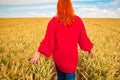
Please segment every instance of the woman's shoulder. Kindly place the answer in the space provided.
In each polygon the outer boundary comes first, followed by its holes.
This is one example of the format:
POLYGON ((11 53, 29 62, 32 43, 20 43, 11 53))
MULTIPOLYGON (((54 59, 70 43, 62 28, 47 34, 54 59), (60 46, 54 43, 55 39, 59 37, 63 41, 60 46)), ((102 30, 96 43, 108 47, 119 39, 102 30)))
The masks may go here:
POLYGON ((82 19, 79 17, 81 16, 75 15, 75 20, 74 18, 75 21, 80 23, 81 21, 82 23, 82 19))
POLYGON ((50 19, 49 23, 51 23, 52 21, 52 23, 56 21, 58 19, 56 18, 58 17, 54 16, 50 19))
POLYGON ((57 19, 54 15, 50 20, 48 24, 48 26, 52 28, 54 30, 56 26, 56 23, 57 19))
POLYGON ((75 15, 75 17, 77 20, 81 20, 81 17, 77 15, 75 15))

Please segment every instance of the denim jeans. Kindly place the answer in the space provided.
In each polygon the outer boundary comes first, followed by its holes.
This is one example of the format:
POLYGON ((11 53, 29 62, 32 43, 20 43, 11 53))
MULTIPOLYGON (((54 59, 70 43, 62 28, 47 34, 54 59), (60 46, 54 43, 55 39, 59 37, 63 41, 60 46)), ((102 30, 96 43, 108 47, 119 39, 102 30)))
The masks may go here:
POLYGON ((58 78, 58 80, 75 80, 75 72, 71 73, 66 73, 59 71, 60 70, 56 67, 57 74, 58 78))

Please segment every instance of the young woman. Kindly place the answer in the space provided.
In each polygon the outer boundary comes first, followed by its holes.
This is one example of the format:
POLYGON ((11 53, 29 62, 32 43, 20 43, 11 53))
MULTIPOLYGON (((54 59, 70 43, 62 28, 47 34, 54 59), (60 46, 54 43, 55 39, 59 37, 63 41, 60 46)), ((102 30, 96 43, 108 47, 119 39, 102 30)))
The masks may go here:
POLYGON ((40 54, 43 54, 48 57, 52 55, 54 62, 56 66, 57 76, 58 76, 58 80, 75 80, 75 73, 78 62, 78 55, 77 44, 79 44, 80 48, 85 51, 88 51, 90 56, 92 56, 92 54, 91 50, 93 47, 93 45, 87 35, 86 32, 84 25, 81 19, 81 18, 74 14, 74 10, 72 6, 71 0, 58 0, 57 7, 57 12, 56 16, 55 16, 49 21, 46 32, 45 36, 40 45, 37 52, 35 54, 32 58, 30 62, 32 63, 36 63, 39 59, 40 58, 40 54))

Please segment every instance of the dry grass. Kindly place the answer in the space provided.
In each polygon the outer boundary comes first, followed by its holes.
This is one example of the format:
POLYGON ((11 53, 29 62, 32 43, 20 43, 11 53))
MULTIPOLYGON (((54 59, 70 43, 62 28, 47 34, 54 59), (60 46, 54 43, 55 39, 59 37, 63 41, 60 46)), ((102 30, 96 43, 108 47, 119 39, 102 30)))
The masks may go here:
MULTIPOLYGON (((36 18, 32 19, 28 18, 30 19, 0 19, 0 73, 0 80, 49 80, 53 80, 53 75, 55 75, 55 71, 54 69, 55 67, 52 58, 46 58, 43 54, 41 57, 41 61, 40 59, 39 63, 34 65, 29 63, 29 59, 31 55, 33 55, 36 51, 38 47, 41 40, 43 39, 48 21, 51 19, 47 18, 36 18)), ((92 59, 89 57, 87 52, 81 51, 79 48, 79 63, 77 69, 77 80, 119 80, 120 78, 120 19, 83 19, 86 27, 87 33, 94 44, 94 46, 93 50, 94 56, 92 59)))

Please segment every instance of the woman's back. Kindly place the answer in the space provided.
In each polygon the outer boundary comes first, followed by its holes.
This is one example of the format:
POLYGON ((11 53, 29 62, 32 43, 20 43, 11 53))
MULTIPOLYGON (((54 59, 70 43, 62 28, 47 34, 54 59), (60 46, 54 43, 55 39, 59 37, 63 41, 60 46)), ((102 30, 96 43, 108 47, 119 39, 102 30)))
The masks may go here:
POLYGON ((80 31, 80 23, 77 16, 75 16, 75 20, 71 25, 67 26, 64 25, 59 22, 55 16, 54 19, 56 19, 52 21, 56 21, 54 25, 55 29, 54 27, 55 31, 55 48, 53 54, 54 59, 56 64, 60 70, 60 71, 65 72, 71 73, 70 72, 72 71, 73 72, 76 68, 78 60, 78 56, 77 45, 79 39, 80 31))
MULTIPOLYGON (((76 50, 76 47, 78 42, 80 31, 80 24, 79 20, 77 16, 75 16, 75 20, 71 25, 67 26, 64 25, 59 22, 55 16, 53 22, 54 23, 56 24, 53 24, 55 31, 54 29, 55 33, 56 46, 57 50, 59 48, 60 49, 65 49, 69 51, 70 51, 70 48, 74 49, 72 48, 73 46, 76 50)), ((62 50, 64 51, 66 50, 62 50)))
POLYGON ((53 17, 49 23, 47 29, 45 37, 41 44, 41 45, 38 50, 40 52, 46 53, 44 54, 47 56, 51 56, 52 54, 55 62, 55 63, 62 72, 68 72, 68 73, 72 72, 76 70, 76 68, 78 61, 78 55, 77 44, 79 43, 81 49, 85 50, 86 51, 90 51, 92 47, 92 44, 86 34, 86 33, 82 20, 77 16, 75 16, 74 21, 71 25, 68 26, 60 23, 57 18, 58 17, 53 17))

